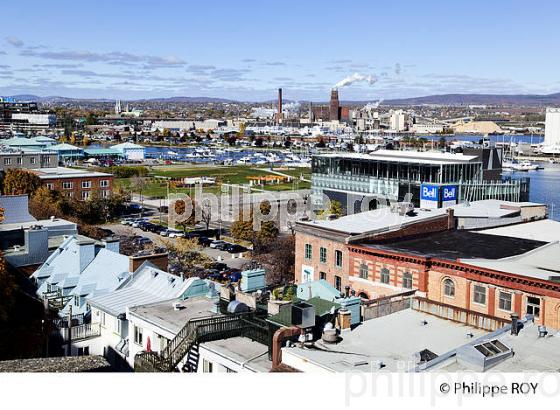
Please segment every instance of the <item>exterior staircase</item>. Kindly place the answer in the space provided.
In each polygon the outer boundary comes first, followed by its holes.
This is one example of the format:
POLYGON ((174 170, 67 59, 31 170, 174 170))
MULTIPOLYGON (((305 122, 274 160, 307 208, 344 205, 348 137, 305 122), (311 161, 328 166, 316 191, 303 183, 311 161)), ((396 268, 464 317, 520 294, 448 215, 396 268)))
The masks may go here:
POLYGON ((269 330, 266 322, 256 317, 254 312, 247 313, 223 315, 191 320, 183 327, 161 352, 141 352, 135 356, 135 372, 169 372, 176 371, 178 366, 189 353, 191 357, 192 367, 188 357, 182 370, 192 371, 198 367, 198 344, 202 342, 225 339, 238 336, 244 336, 268 345, 269 341, 269 330))

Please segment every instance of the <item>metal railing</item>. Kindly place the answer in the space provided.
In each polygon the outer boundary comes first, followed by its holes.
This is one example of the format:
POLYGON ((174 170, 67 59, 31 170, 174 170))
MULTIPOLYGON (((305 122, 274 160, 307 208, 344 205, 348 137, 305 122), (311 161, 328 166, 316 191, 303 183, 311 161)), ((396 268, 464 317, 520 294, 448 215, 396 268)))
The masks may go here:
POLYGON ((185 325, 160 353, 150 352, 141 352, 135 356, 135 370, 141 372, 169 372, 174 370, 195 344, 208 341, 225 339, 238 336, 243 336, 268 345, 268 326, 265 322, 255 317, 254 312, 246 313, 211 317, 191 320, 185 325))

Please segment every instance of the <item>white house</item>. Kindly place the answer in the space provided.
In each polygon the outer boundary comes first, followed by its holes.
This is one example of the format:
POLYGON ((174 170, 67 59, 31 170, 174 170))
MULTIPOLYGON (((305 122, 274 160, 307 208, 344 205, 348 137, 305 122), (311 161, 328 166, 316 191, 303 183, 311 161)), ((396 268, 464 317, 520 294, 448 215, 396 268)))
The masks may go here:
POLYGON ((145 147, 140 145, 128 142, 124 142, 126 143, 119 144, 112 147, 113 149, 118 151, 128 160, 136 160, 136 161, 145 159, 145 147))
MULTIPOLYGON (((174 299, 184 295, 198 278, 192 278, 185 280, 178 276, 162 271, 149 262, 145 262, 125 281, 116 289, 109 293, 87 299, 92 310, 91 321, 94 326, 100 326, 100 337, 88 342, 90 354, 104 355, 112 365, 117 367, 128 366, 133 369, 134 363, 134 357, 137 352, 147 347, 148 332, 144 337, 142 330, 135 332, 134 324, 130 326, 128 310, 135 307, 174 299)), ((159 340, 152 335, 151 342, 155 349, 158 345, 159 340)))

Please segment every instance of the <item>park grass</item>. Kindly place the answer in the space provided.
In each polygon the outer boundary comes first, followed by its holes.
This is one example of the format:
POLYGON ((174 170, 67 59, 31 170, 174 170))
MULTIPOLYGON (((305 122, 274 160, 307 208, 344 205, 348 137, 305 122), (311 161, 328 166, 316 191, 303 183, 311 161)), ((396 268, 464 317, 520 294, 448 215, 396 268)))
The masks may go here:
MULTIPOLYGON (((249 181, 248 177, 271 174, 266 167, 234 166, 160 166, 151 168, 149 176, 154 177, 172 178, 201 177, 211 177, 216 178, 217 184, 212 186, 206 186, 203 192, 208 193, 219 194, 221 191, 221 183, 232 184, 247 185, 249 181)), ((155 178, 147 180, 147 186, 143 189, 142 194, 148 197, 165 197, 167 194, 167 185, 165 181, 155 178)), ((310 170, 307 168, 292 168, 290 169, 279 169, 280 172, 298 179, 303 174, 305 178, 310 178, 310 170)), ((293 182, 267 185, 261 188, 268 191, 288 191, 294 189, 293 182)), ((116 185, 127 191, 131 191, 132 183, 132 178, 120 178, 115 180, 116 185)), ((176 188, 170 187, 169 193, 194 194, 194 188, 176 188)), ((296 185, 296 189, 310 189, 310 182, 299 181, 296 185)))

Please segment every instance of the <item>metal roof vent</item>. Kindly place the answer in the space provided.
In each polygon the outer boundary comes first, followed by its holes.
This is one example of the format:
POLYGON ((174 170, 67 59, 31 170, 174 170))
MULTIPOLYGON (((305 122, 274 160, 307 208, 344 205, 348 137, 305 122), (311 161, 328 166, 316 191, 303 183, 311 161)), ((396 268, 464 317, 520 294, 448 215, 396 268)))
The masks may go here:
POLYGON ((487 340, 477 344, 471 345, 466 345, 457 350, 457 361, 461 364, 474 370, 480 372, 485 371, 497 365, 507 359, 513 356, 513 350, 498 339, 491 340, 487 340))

